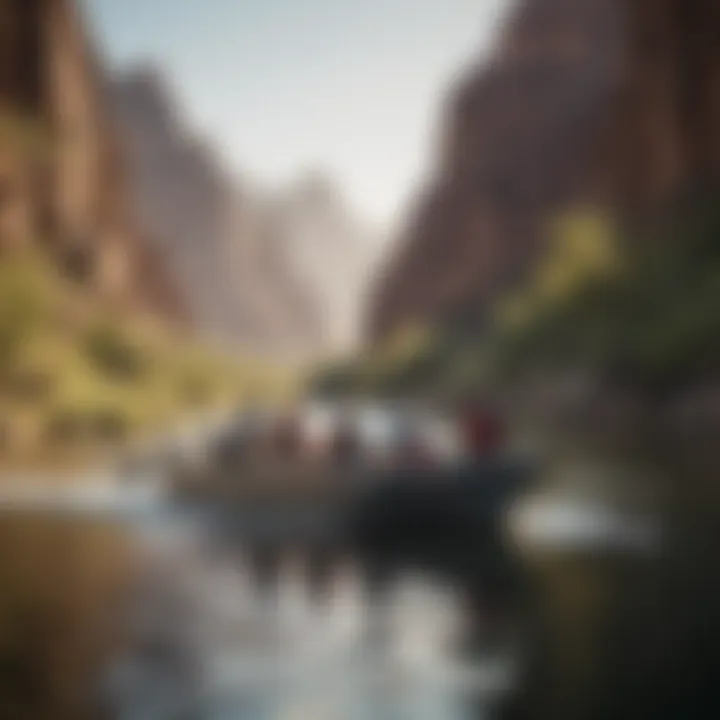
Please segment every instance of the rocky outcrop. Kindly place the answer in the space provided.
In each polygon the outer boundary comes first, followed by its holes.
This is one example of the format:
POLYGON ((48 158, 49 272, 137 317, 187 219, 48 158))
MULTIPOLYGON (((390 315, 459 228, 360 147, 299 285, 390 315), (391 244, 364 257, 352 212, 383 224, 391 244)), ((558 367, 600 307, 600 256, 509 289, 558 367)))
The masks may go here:
POLYGON ((4 245, 27 240, 44 240, 74 278, 114 303, 129 309, 147 311, 179 319, 183 313, 181 300, 144 243, 127 212, 126 184, 114 124, 107 108, 102 67, 85 34, 82 19, 72 0, 0 0, 0 228, 4 245))
POLYGON ((68 275, 114 305, 130 311, 150 311, 165 318, 189 320, 194 330, 208 338, 263 353, 298 355, 325 352, 350 335, 349 325, 357 326, 357 234, 347 212, 328 195, 323 202, 298 188, 286 193, 263 193, 239 186, 210 147, 185 125, 162 76, 148 68, 109 80, 87 37, 75 0, 0 0, 0 247, 42 240, 68 275))
POLYGON ((439 168, 417 206, 376 290, 370 321, 370 334, 377 339, 414 320, 470 323, 473 329, 481 325, 488 300, 520 277, 530 267, 545 238, 546 221, 565 206, 580 202, 607 203, 634 216, 648 214, 689 185, 717 182, 720 162, 718 127, 720 107, 720 47, 715 40, 720 30, 719 6, 711 0, 527 0, 515 4, 490 62, 471 69, 451 93, 439 168))
POLYGON ((166 97, 158 79, 150 73, 139 73, 110 84, 113 111, 121 131, 122 150, 127 162, 131 189, 130 210, 136 223, 146 230, 156 252, 162 256, 187 297, 193 322, 211 326, 217 318, 223 287, 220 279, 224 266, 218 251, 230 221, 228 200, 224 180, 214 166, 208 150, 195 140, 184 135, 173 115, 170 102, 166 97))
POLYGON ((720 73, 720 44, 716 41, 720 30, 720 6, 711 0, 626 0, 622 4, 625 11, 623 62, 614 104, 615 123, 610 134, 607 149, 609 184, 616 202, 636 213, 646 214, 665 203, 679 192, 715 188, 720 184, 720 73))
POLYGON ((113 109, 122 130, 122 142, 132 181, 132 209, 138 225, 148 229, 157 252, 162 256, 186 296, 195 328, 206 337, 262 352, 285 353, 303 350, 322 341, 315 317, 316 310, 307 292, 293 277, 283 248, 254 200, 246 196, 212 150, 188 128, 161 73, 150 67, 142 67, 114 80, 111 86, 113 109))
POLYGON ((344 352, 353 349, 360 342, 361 318, 365 291, 372 261, 370 232, 353 213, 330 178, 316 172, 308 174, 275 199, 272 204, 273 223, 282 239, 289 262, 300 284, 308 289, 319 312, 320 325, 325 348, 330 351, 344 352))
POLYGON ((145 66, 116 79, 112 86, 114 111, 123 130, 124 148, 131 168, 134 209, 138 223, 149 231, 188 299, 198 329, 232 344, 283 356, 319 354, 349 343, 359 324, 359 303, 365 241, 359 225, 340 200, 330 181, 305 181, 285 192, 262 192, 231 177, 216 155, 189 130, 161 73, 145 66))

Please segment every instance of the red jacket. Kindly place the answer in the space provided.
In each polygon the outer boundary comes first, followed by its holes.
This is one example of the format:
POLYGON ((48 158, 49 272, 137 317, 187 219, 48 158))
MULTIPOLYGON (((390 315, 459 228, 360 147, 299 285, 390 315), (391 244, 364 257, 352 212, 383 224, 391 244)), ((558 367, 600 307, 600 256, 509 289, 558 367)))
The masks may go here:
POLYGON ((482 457, 500 449, 505 440, 505 432, 503 424, 497 416, 490 412, 483 409, 474 408, 465 412, 462 421, 462 436, 466 448, 474 457, 482 457))

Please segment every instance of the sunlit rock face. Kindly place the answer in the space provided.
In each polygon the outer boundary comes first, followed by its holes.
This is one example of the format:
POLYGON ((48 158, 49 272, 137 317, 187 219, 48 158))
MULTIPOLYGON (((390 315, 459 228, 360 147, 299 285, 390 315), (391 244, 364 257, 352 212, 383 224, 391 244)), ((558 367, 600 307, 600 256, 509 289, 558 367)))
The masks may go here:
POLYGON ((187 298, 195 328, 202 335, 237 346, 244 346, 266 353, 290 353, 319 342, 314 315, 316 311, 305 288, 299 285, 290 273, 285 253, 262 215, 260 205, 249 196, 222 163, 214 149, 190 130, 162 73, 146 66, 114 80, 111 89, 114 111, 122 131, 123 147, 132 180, 132 208, 139 225, 148 229, 151 239, 187 298))
POLYGON ((0 229, 3 245, 42 238, 61 255, 66 252, 84 254, 89 269, 87 283, 93 290, 125 306, 180 318, 183 304, 172 285, 153 261, 151 251, 144 243, 127 212, 127 187, 115 126, 108 108, 102 65, 88 39, 83 17, 72 0, 0 0, 0 186, 0 229))
POLYGON ((359 325, 359 299, 365 265, 364 237, 359 224, 345 207, 331 180, 312 176, 284 190, 266 191, 232 177, 212 148, 199 141, 188 128, 162 74, 150 68, 142 68, 114 81, 112 90, 115 112, 123 131, 124 147, 133 179, 134 207, 139 224, 148 229, 188 298, 197 328, 234 344, 268 353, 298 356, 320 354, 350 343, 359 325))
POLYGON ((0 247, 15 246, 36 237, 48 241, 59 257, 71 256, 73 266, 82 267, 82 281, 123 307, 190 321, 198 335, 262 354, 307 357, 347 346, 357 334, 363 260, 360 227, 328 180, 323 194, 310 180, 282 191, 264 192, 233 177, 215 150, 188 127, 162 73, 146 67, 119 77, 109 77, 89 40, 85 21, 74 0, 0 0, 0 247))
POLYGON ((223 313, 227 311, 223 273, 226 267, 221 252, 230 219, 229 191, 209 149, 188 134, 177 119, 174 107, 161 77, 152 70, 143 70, 112 82, 110 94, 114 112, 121 130, 123 152, 127 161, 132 190, 131 195, 132 212, 138 224, 147 229, 151 241, 178 282, 187 298, 193 321, 213 330, 219 330, 223 313))
POLYGON ((274 225, 284 244, 289 263, 298 282, 308 289, 318 310, 318 318, 324 346, 327 350, 340 352, 351 349, 358 343, 364 287, 367 282, 371 259, 371 246, 370 233, 350 209, 332 179, 317 173, 310 173, 279 196, 273 204, 274 225))
POLYGON ((478 327, 489 298, 518 278, 531 263, 547 234, 547 222, 563 207, 581 202, 607 203, 639 215, 653 211, 690 182, 717 182, 720 159, 718 132, 720 53, 716 39, 720 26, 717 3, 692 0, 525 0, 514 3, 490 60, 467 71, 449 94, 437 169, 412 211, 405 231, 378 284, 369 320, 369 334, 378 339, 408 321, 460 317, 478 327))

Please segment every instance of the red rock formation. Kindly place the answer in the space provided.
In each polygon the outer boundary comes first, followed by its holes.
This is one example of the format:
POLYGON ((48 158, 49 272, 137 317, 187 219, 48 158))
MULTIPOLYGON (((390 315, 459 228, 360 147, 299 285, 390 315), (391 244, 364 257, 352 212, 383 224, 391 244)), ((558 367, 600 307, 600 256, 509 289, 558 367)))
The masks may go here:
MULTIPOLYGON (((109 299, 125 306, 167 314, 171 305, 173 317, 183 314, 176 293, 160 267, 146 256, 149 251, 128 214, 126 179, 116 131, 108 108, 102 66, 87 38, 81 16, 72 0, 0 0, 0 114, 11 117, 15 135, 1 139, 3 156, 13 161, 6 162, 5 185, 15 189, 13 204, 26 206, 29 218, 25 225, 0 223, 3 227, 28 236, 40 236, 49 242, 58 256, 83 257, 84 280, 109 299), (30 125, 35 135, 42 135, 42 151, 30 153, 18 144, 17 132, 26 134, 30 125)), ((8 203, 0 199, 0 218, 7 215, 8 203)))
POLYGON ((720 71, 720 5, 714 0, 626 0, 624 64, 616 100, 616 125, 610 137, 608 155, 611 160, 608 177, 617 202, 635 211, 647 212, 665 202, 683 188, 717 185, 720 180, 720 71))
POLYGON ((221 249, 230 220, 230 200, 226 180, 209 151, 187 133, 179 122, 159 74, 151 71, 139 71, 126 77, 111 80, 109 91, 113 112, 121 132, 121 143, 131 182, 130 211, 137 224, 146 229, 157 253, 164 258, 169 271, 185 294, 193 323, 201 329, 216 329, 225 322, 220 316, 229 311, 223 294, 228 290, 225 280, 227 265, 223 260, 221 249))
POLYGON ((1 0, 0 5, 0 102, 3 106, 12 105, 27 113, 40 113, 46 110, 44 72, 45 61, 44 54, 46 48, 42 34, 47 6, 46 0, 1 0))
POLYGON ((480 323, 488 299, 526 272, 543 243, 545 223, 562 207, 581 201, 607 203, 638 215, 658 207, 690 182, 716 182, 720 163, 720 43, 720 5, 714 0, 525 0, 516 3, 490 63, 471 70, 451 95, 440 169, 418 205, 377 289, 370 319, 370 335, 379 339, 410 320, 447 322, 454 318, 480 323))

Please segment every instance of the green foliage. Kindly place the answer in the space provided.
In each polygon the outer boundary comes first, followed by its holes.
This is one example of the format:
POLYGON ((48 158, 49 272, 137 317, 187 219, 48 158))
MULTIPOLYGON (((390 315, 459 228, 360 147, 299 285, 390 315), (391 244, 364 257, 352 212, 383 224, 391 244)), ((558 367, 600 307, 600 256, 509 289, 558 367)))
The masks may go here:
POLYGON ((310 383, 317 392, 333 395, 415 394, 451 396, 479 389, 488 384, 536 370, 586 369, 650 391, 667 391, 719 370, 720 366, 720 198, 712 199, 685 205, 668 219, 661 231, 626 237, 608 215, 585 207, 565 214, 553 223, 551 240, 526 282, 498 301, 487 330, 473 338, 441 329, 406 328, 384 345, 361 357, 324 369, 310 383))
POLYGON ((651 389, 667 389, 717 369, 720 356, 720 204, 712 203, 685 209, 668 223, 664 232, 624 241, 624 257, 603 252, 604 263, 592 263, 601 273, 579 263, 570 255, 556 252, 557 246, 551 245, 548 257, 539 264, 536 274, 524 288, 499 306, 496 332, 492 340, 498 366, 517 370, 541 364, 584 366, 651 389), (549 266, 553 277, 574 278, 561 283, 562 292, 544 294, 537 289, 545 286, 549 266))
POLYGON ((311 390, 319 396, 334 397, 412 397, 420 394, 441 397, 456 394, 481 382, 484 359, 482 345, 469 343, 441 332, 415 326, 401 331, 385 344, 359 357, 334 364, 319 371, 309 382, 311 390))
POLYGON ((125 439, 131 430, 132 420, 127 413, 121 408, 109 406, 107 407, 99 407, 89 414, 88 421, 88 429, 91 439, 101 442, 117 442, 125 439))
POLYGON ((1 447, 0 461, 23 465, 41 457, 51 464, 69 459, 74 463, 103 446, 176 423, 182 416, 221 406, 236 406, 244 401, 281 401, 296 393, 295 375, 285 368, 276 368, 263 361, 240 358, 174 336, 157 324, 147 325, 137 318, 118 315, 95 297, 92 305, 82 290, 68 281, 40 250, 29 249, 7 252, 0 258, 0 404, 7 440, 1 447))
POLYGON ((60 446, 77 445, 81 443, 95 443, 118 442, 126 438, 131 431, 133 422, 127 411, 121 407, 100 404, 96 407, 58 407, 50 409, 45 420, 43 438, 48 444, 60 446))
POLYGON ((201 373, 197 372, 188 374, 180 378, 179 385, 179 390, 182 401, 190 406, 197 406, 201 407, 206 404, 211 400, 213 393, 213 384, 210 378, 201 373))
POLYGON ((434 347, 434 338, 428 328, 417 323, 403 327, 383 345, 367 358, 360 374, 360 388, 367 391, 388 394, 403 393, 415 384, 430 362, 434 347))
POLYGON ((18 356, 25 342, 39 327, 46 318, 48 313, 47 299, 44 295, 38 269, 29 258, 23 256, 9 259, 0 265, 0 372, 6 370, 18 356))
POLYGON ((356 393, 359 374, 359 364, 346 362, 326 366, 312 374, 307 383, 312 394, 319 397, 328 398, 350 395, 356 393))
POLYGON ((501 300, 496 311, 496 323, 500 331, 510 334, 528 331, 532 326, 545 323, 549 317, 563 314, 568 307, 599 286, 603 286, 621 277, 625 259, 621 256, 613 223, 601 214, 596 214, 586 208, 562 216, 555 224, 549 245, 539 261, 527 283, 501 300))
POLYGON ((104 321, 93 325, 87 330, 84 340, 84 349, 91 363, 97 371, 111 379, 122 381, 137 381, 147 370, 148 363, 141 347, 129 337, 128 333, 121 327, 108 321, 104 321))
POLYGON ((433 367, 436 363, 438 346, 435 336, 428 328, 418 324, 412 324, 404 327, 384 343, 363 356, 349 360, 342 361, 321 370, 308 382, 312 391, 319 396, 362 396, 407 394, 422 382, 424 378, 432 375, 433 367))

